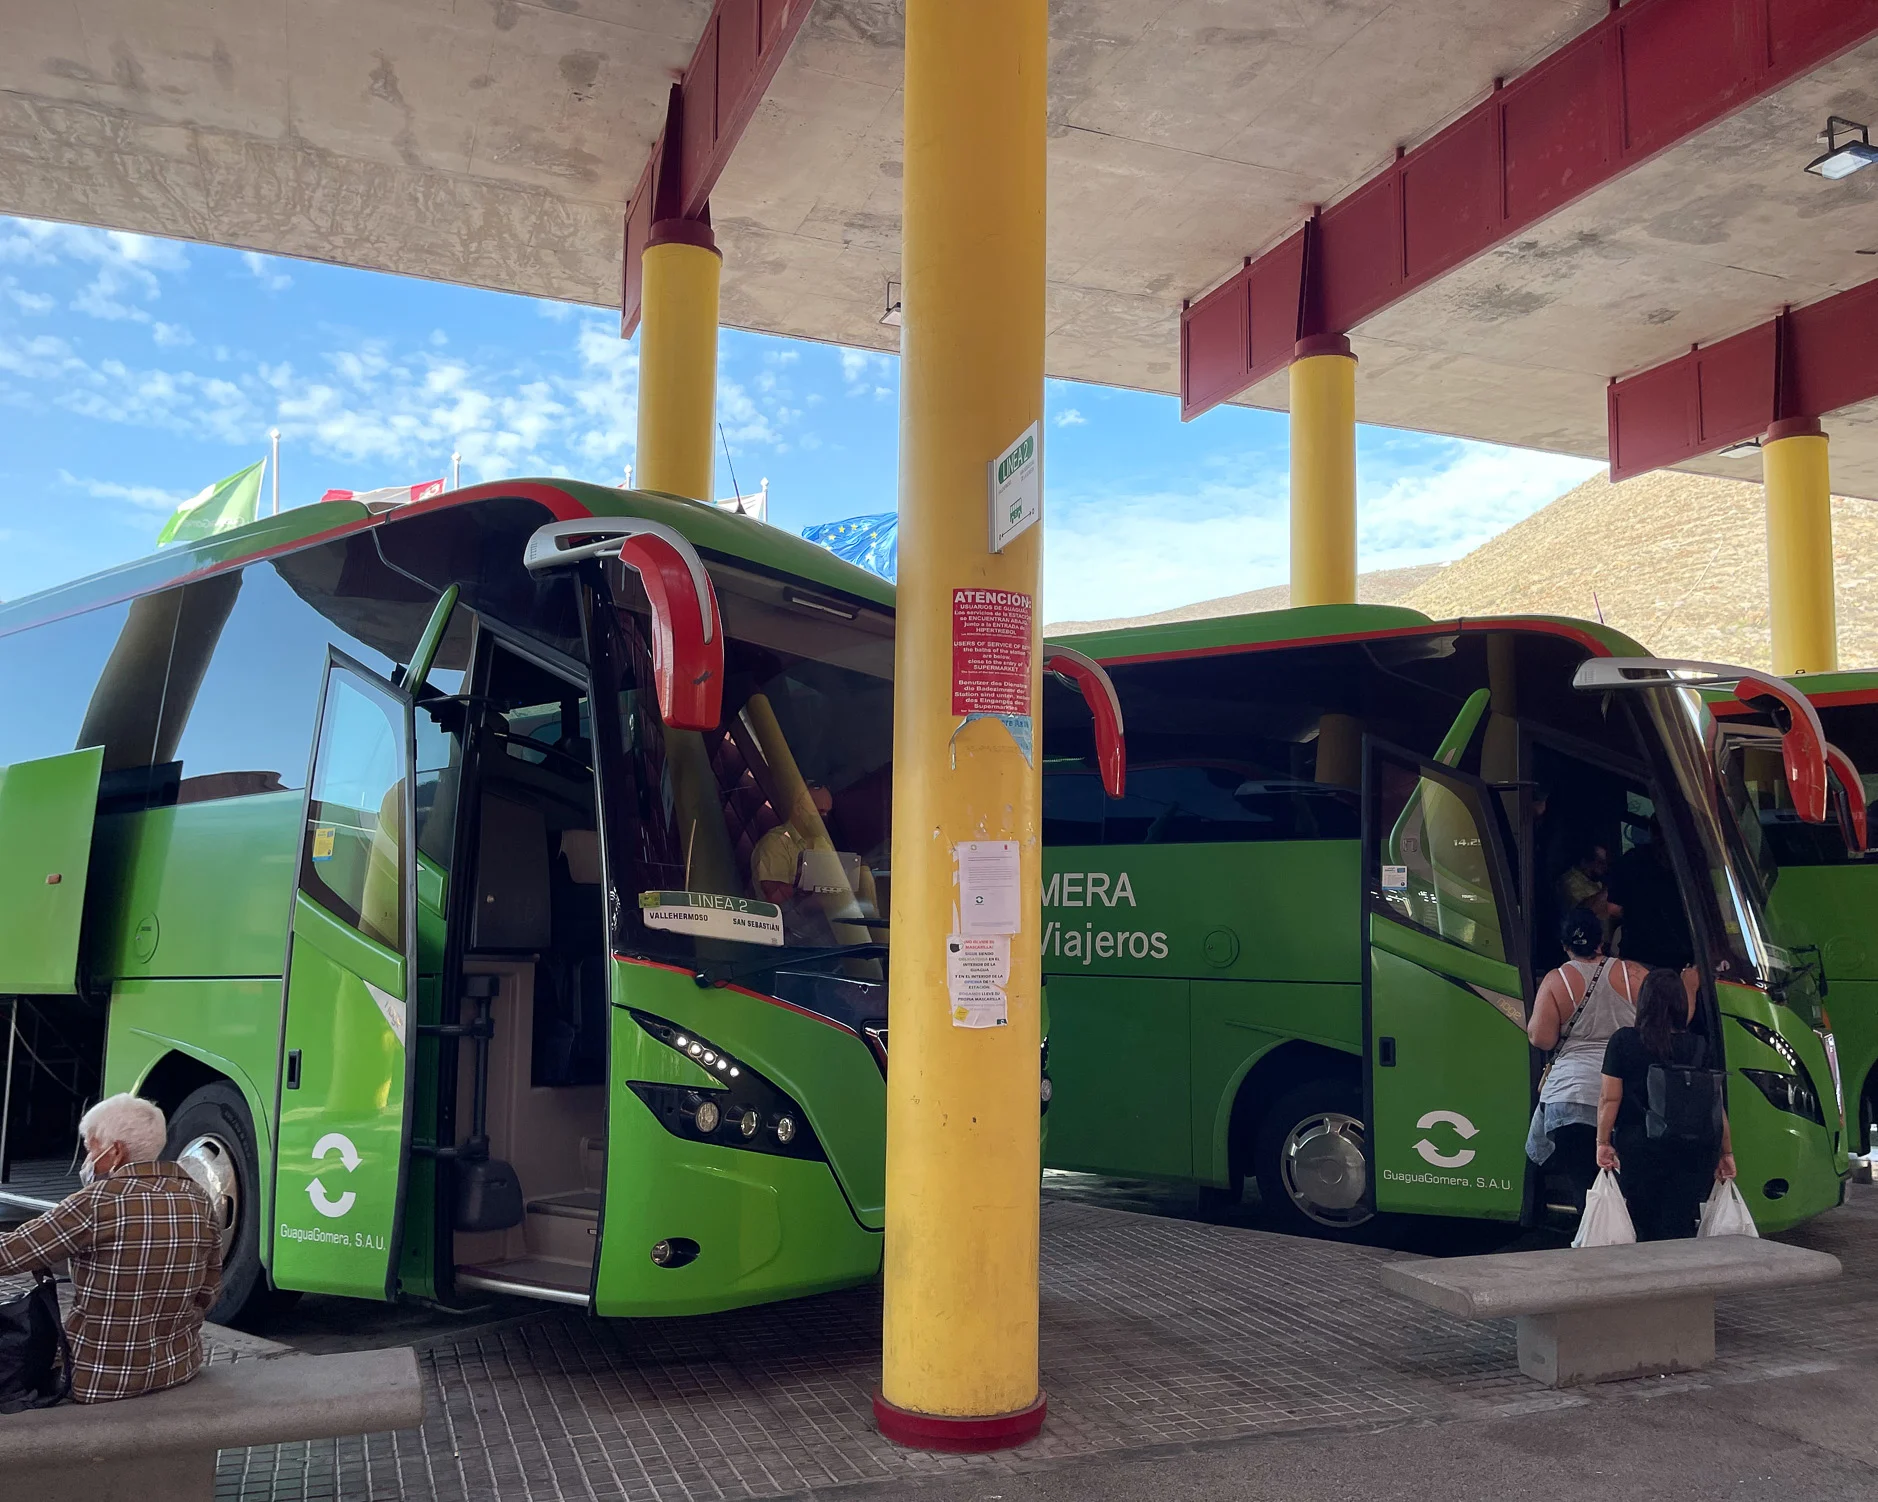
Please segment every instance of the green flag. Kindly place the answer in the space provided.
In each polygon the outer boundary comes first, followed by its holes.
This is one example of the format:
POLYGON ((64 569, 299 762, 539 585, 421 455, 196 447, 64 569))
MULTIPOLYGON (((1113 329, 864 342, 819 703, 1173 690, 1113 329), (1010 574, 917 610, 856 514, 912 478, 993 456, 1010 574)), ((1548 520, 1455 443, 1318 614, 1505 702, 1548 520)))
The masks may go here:
POLYGON ((180 506, 165 525, 157 541, 159 547, 170 543, 201 540, 249 523, 256 519, 265 463, 265 459, 207 487, 180 506))

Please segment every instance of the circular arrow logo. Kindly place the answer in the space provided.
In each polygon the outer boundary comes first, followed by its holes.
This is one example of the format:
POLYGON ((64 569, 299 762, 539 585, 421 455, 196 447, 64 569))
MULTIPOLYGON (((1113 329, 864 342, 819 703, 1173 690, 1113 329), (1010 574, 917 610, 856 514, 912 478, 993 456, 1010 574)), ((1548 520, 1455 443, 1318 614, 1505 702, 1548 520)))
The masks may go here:
MULTIPOLYGON (((1443 1154, 1429 1139, 1423 1138, 1413 1144, 1413 1150, 1431 1165, 1444 1168, 1461 1168, 1476 1158, 1476 1150, 1465 1148, 1454 1154, 1443 1154)), ((1434 1110, 1423 1115, 1416 1124, 1418 1129, 1426 1131, 1438 1125, 1448 1125, 1464 1141, 1477 1135, 1478 1129, 1469 1119, 1459 1113, 1443 1110, 1434 1110)))
MULTIPOLYGON (((348 1172, 356 1170, 362 1160, 352 1140, 337 1132, 324 1135, 314 1146, 311 1156, 316 1163, 325 1159, 329 1154, 338 1153, 342 1164, 348 1172)), ((338 1218, 347 1214, 356 1202, 356 1194, 348 1189, 336 1198, 329 1197, 319 1178, 315 1176, 306 1188, 313 1207, 321 1214, 329 1218, 338 1218)))

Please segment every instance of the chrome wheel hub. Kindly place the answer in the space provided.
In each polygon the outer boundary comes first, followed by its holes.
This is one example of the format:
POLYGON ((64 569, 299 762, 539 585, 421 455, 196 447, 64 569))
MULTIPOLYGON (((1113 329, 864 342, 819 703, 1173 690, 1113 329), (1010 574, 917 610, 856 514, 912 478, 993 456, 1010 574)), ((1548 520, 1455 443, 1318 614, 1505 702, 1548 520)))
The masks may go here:
POLYGON ((1284 1189, 1298 1210, 1314 1222, 1336 1228, 1354 1227, 1369 1219, 1371 1213, 1363 1203, 1367 1187, 1367 1170, 1364 1154, 1364 1127, 1360 1120, 1340 1112, 1322 1112, 1296 1123, 1288 1135, 1280 1157, 1284 1189))
POLYGON ((176 1160, 206 1192, 213 1206, 220 1239, 222 1260, 225 1265, 232 1249, 240 1222, 240 1183, 233 1149, 225 1140, 213 1134, 204 1134, 193 1139, 177 1155, 176 1160))

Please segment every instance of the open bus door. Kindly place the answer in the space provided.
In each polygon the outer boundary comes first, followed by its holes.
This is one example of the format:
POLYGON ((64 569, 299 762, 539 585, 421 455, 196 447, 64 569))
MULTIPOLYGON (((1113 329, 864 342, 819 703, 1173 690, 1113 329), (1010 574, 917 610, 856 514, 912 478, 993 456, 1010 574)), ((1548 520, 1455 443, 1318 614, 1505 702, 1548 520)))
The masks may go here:
POLYGON ((272 1244, 273 1281, 280 1287, 382 1299, 393 1297, 409 1131, 413 1054, 406 1040, 415 987, 414 718, 411 697, 335 651, 329 654, 307 796, 291 925, 281 1040, 272 1244))
POLYGON ((1376 741, 1366 741, 1364 777, 1364 987, 1366 1144, 1373 1203, 1376 1211, 1516 1219, 1523 1213, 1526 1178, 1525 1142, 1531 1111, 1530 1054, 1525 1028, 1528 981, 1500 800, 1486 783, 1435 760, 1376 741))
POLYGON ((91 748, 0 768, 0 995, 70 995, 77 990, 78 953, 103 756, 102 747, 91 748))

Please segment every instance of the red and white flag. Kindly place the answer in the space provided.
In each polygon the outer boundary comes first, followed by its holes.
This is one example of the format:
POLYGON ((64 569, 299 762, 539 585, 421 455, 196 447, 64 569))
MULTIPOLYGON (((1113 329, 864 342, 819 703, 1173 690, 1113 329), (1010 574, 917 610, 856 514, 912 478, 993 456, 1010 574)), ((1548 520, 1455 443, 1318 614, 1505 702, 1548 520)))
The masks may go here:
POLYGON ((395 486, 360 492, 344 489, 330 489, 321 496, 322 502, 341 501, 353 501, 372 509, 385 509, 424 500, 444 493, 447 487, 445 479, 441 478, 406 486, 395 486))

